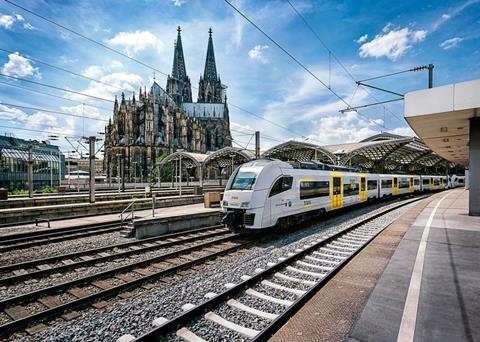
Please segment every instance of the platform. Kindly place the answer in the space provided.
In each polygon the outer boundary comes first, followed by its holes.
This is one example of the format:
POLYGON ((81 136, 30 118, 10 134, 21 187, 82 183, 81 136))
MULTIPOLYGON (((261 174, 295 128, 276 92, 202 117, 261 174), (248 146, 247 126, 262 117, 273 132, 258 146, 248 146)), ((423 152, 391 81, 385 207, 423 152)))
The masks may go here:
POLYGON ((480 341, 480 218, 468 216, 468 191, 460 188, 439 193, 419 203, 386 229, 367 247, 361 252, 320 291, 273 337, 272 341, 330 341, 345 340, 350 342, 381 341, 480 341))
MULTIPOLYGON (((57 228, 74 228, 80 225, 95 224, 118 222, 120 218, 118 213, 109 214, 90 216, 86 217, 55 220, 50 222, 50 229, 57 228)), ((160 208, 155 209, 155 217, 160 218, 177 217, 183 215, 201 214, 214 212, 218 212, 220 208, 205 208, 202 202, 198 204, 194 204, 177 206, 160 208)), ((4 228, 0 228, 0 235, 4 235, 9 234, 25 232, 35 230, 37 231, 47 229, 46 223, 40 223, 40 226, 36 227, 32 224, 19 225, 15 226, 11 226, 4 228)), ((152 209, 135 211, 135 220, 152 217, 152 209)))

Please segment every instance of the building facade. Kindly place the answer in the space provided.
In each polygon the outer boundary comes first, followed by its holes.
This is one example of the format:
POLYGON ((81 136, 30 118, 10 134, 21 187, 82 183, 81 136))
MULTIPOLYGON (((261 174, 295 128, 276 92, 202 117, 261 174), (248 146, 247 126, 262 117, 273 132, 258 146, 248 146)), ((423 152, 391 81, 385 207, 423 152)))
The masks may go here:
POLYGON ((32 149, 31 161, 33 165, 33 181, 34 189, 40 189, 48 186, 57 187, 65 175, 65 158, 57 146, 51 145, 46 141, 26 140, 8 136, 0 136, 0 188, 5 188, 11 190, 20 189, 24 190, 28 188, 29 145, 32 149))
POLYGON ((210 28, 204 72, 200 78, 197 102, 193 102, 191 82, 187 74, 181 37, 181 30, 179 26, 174 51, 172 73, 168 76, 165 91, 155 80, 149 90, 141 88, 137 97, 133 94, 132 99, 125 99, 123 92, 119 102, 116 97, 112 116, 105 130, 105 150, 104 165, 106 174, 111 177, 118 176, 123 166, 126 179, 145 176, 154 168, 157 157, 180 150, 203 153, 217 150, 231 145, 231 137, 226 92, 226 86, 222 84, 217 72, 213 45, 212 32, 210 28))

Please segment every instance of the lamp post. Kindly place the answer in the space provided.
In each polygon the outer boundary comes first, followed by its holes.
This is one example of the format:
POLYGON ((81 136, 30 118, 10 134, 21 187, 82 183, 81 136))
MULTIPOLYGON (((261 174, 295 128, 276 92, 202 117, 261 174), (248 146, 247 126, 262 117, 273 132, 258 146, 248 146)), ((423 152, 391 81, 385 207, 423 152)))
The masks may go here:
POLYGON ((182 154, 184 150, 182 149, 180 149, 176 151, 180 153, 179 158, 179 181, 180 179, 179 188, 179 196, 182 196, 182 154))
POLYGON ((134 189, 136 189, 136 185, 137 171, 137 163, 138 163, 137 161, 133 161, 134 169, 134 189))
POLYGON ((118 185, 118 191, 120 194, 121 187, 120 182, 121 166, 121 159, 123 155, 119 153, 117 153, 116 156, 118 160, 118 171, 117 175, 118 185))

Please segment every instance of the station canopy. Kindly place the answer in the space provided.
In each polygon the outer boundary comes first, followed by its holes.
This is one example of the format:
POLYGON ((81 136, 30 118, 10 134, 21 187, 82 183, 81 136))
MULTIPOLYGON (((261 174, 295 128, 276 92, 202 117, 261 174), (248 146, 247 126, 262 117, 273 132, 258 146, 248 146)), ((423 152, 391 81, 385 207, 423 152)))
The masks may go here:
MULTIPOLYGON (((0 147, 0 157, 10 158, 19 160, 28 161, 29 159, 29 155, 28 150, 19 149, 11 148, 4 148, 0 147)), ((49 153, 41 151, 34 150, 32 153, 32 161, 44 161, 59 162, 59 158, 58 154, 49 153)))
POLYGON ((246 149, 235 147, 225 147, 221 149, 214 152, 207 157, 204 161, 205 167, 215 167, 224 168, 231 165, 239 165, 247 162, 254 159, 255 155, 254 151, 246 149))
POLYGON ((370 137, 359 142, 321 146, 304 142, 290 141, 275 146, 264 152, 261 156, 288 161, 308 161, 315 160, 329 164, 353 167, 358 167, 364 171, 371 172, 400 172, 404 173, 423 172, 434 172, 436 168, 452 167, 455 165, 435 153, 419 139, 415 137, 407 137, 384 132, 370 137))
POLYGON ((356 166, 366 171, 375 172, 416 172, 437 167, 453 167, 454 165, 436 154, 419 139, 414 137, 406 137, 385 132, 373 136, 356 143, 352 143, 322 146, 337 156, 338 164, 348 166, 356 166))
POLYGON ((201 166, 204 162, 208 156, 207 154, 195 153, 183 151, 178 151, 169 155, 160 162, 159 165, 162 166, 169 163, 175 163, 181 160, 182 161, 182 165, 188 168, 195 168, 201 166))
POLYGON ((302 142, 291 140, 273 147, 263 153, 262 156, 268 158, 274 158, 286 161, 309 161, 314 160, 330 164, 335 164, 336 159, 335 155, 325 148, 318 145, 302 142))

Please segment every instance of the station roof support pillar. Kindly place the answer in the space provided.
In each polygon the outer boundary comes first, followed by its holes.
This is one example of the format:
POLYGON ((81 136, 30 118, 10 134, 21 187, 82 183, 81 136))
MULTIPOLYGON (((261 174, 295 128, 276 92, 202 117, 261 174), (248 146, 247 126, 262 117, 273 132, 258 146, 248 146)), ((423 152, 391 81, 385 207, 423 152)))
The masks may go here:
POLYGON ((470 118, 470 133, 469 156, 469 182, 470 186, 469 199, 469 214, 473 216, 480 216, 480 117, 470 118))

